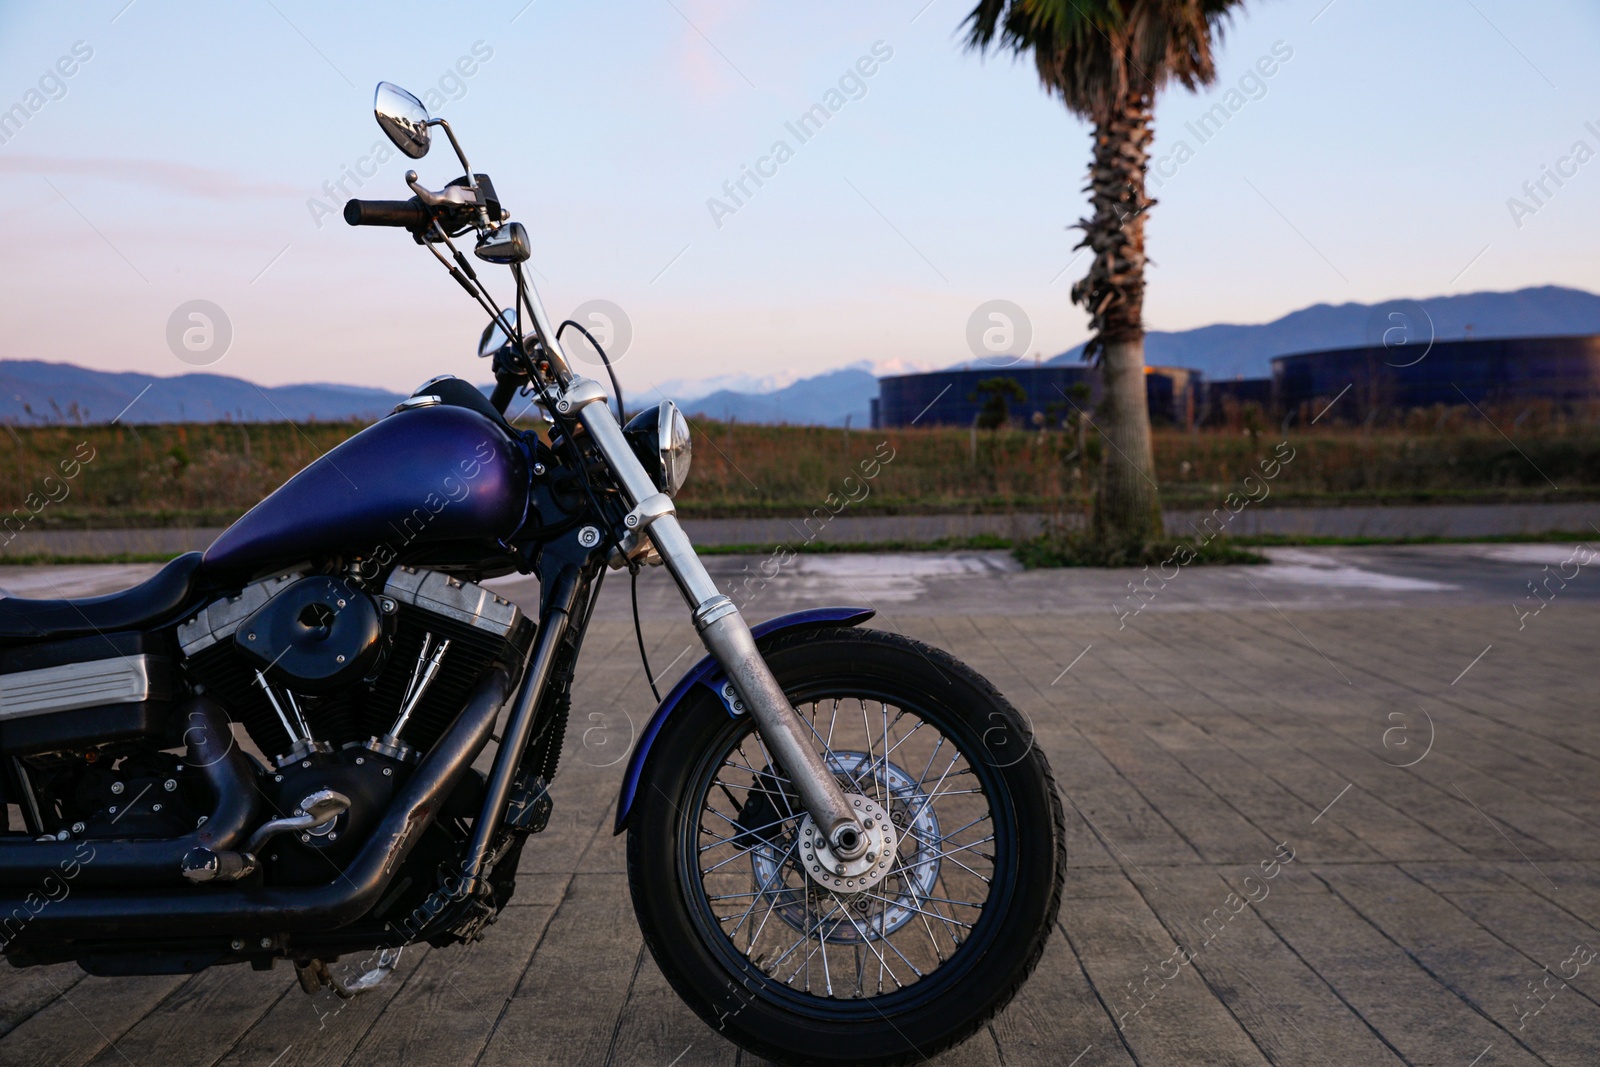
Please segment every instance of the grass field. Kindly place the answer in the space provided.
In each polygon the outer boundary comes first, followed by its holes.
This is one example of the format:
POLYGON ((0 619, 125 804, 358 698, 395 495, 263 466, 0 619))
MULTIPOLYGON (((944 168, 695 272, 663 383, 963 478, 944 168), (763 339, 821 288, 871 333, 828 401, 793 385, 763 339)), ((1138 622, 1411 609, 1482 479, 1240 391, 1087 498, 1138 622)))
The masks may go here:
MULTIPOLYGON (((696 420, 694 469, 678 503, 682 514, 699 517, 797 515, 849 498, 852 514, 1031 511, 1081 507, 1087 476, 1069 435, 1015 430, 993 434, 943 428, 875 431, 735 425, 696 420)), ((1516 430, 1514 443, 1484 421, 1413 430, 1318 429, 1252 433, 1238 428, 1196 431, 1156 430, 1157 477, 1168 507, 1212 506, 1232 492, 1257 493, 1243 480, 1275 456, 1284 458, 1257 504, 1327 504, 1600 499, 1600 428, 1553 425, 1516 430)), ((222 525, 230 522, 298 470, 360 429, 356 423, 222 424, 10 428, 0 436, 0 514, 30 515, 30 529, 222 525)), ((1090 467, 1096 460, 1098 441, 1087 440, 1090 467)))

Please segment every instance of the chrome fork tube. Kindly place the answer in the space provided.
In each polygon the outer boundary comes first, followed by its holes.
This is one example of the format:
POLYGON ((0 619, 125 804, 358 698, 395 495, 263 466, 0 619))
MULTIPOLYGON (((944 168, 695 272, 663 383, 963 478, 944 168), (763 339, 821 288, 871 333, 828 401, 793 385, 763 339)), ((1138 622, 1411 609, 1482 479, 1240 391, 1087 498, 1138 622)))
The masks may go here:
POLYGON ((537 292, 530 282, 524 291, 539 333, 543 339, 559 391, 555 400, 560 414, 579 419, 620 483, 634 511, 629 517, 630 529, 648 533, 689 606, 703 645, 722 668, 754 720, 763 743, 791 780, 807 812, 827 837, 834 854, 850 860, 865 851, 867 838, 844 791, 813 745, 815 730, 792 706, 759 652, 748 624, 732 601, 718 590, 677 519, 670 500, 662 495, 629 446, 599 384, 573 375, 537 292))
MULTIPOLYGON (((812 728, 791 704, 760 654, 748 624, 732 601, 718 590, 671 509, 650 519, 641 516, 639 530, 645 528, 691 609, 693 621, 704 646, 722 668, 755 721, 762 741, 793 783, 807 812, 827 837, 834 852, 847 860, 864 852, 867 840, 848 798, 814 746, 812 728)), ((578 415, 636 506, 658 495, 658 490, 628 445, 607 403, 590 400, 578 408, 578 415)), ((576 400, 589 391, 583 378, 573 378, 563 396, 576 400)))
POLYGON ((734 604, 721 594, 695 610, 694 620, 704 645, 722 667, 753 718, 770 755, 790 778, 805 808, 840 857, 851 860, 865 851, 867 839, 845 794, 812 743, 813 728, 791 704, 757 648, 751 630, 734 604))

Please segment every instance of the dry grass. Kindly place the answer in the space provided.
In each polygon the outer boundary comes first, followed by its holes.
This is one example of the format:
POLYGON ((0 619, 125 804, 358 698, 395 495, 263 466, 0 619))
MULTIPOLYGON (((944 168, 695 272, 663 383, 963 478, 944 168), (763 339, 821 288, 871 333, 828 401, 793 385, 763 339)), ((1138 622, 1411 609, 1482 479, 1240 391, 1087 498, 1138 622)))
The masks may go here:
MULTIPOLYGON (((866 456, 895 452, 852 513, 933 512, 1053 508, 1081 498, 1099 455, 1099 441, 1089 438, 1089 470, 1073 456, 1075 442, 1062 434, 1004 430, 994 435, 947 428, 870 431, 699 423, 693 472, 684 498, 685 510, 701 514, 760 514, 818 507, 829 492, 860 491, 844 481, 866 456)), ((1338 428, 1273 435, 1229 428, 1197 431, 1155 430, 1156 472, 1166 503, 1179 506, 1214 502, 1233 492, 1284 439, 1295 452, 1270 485, 1273 503, 1399 502, 1465 498, 1483 501, 1588 498, 1600 495, 1600 427, 1548 428, 1512 443, 1488 426, 1438 432, 1338 428)))
MULTIPOLYGON (((978 434, 942 428, 879 431, 733 425, 695 420, 695 467, 680 501, 681 512, 695 516, 801 514, 851 497, 851 514, 1031 510, 1081 506, 1084 464, 1062 456, 1072 443, 1064 434, 1017 431, 978 434)), ((0 514, 51 497, 30 525, 40 527, 225 525, 302 467, 361 428, 356 423, 225 424, 9 428, 0 437, 0 514), (71 480, 63 479, 60 464, 92 449, 95 457, 71 480)), ((1295 457, 1271 484, 1271 504, 1463 500, 1600 499, 1600 428, 1551 425, 1518 431, 1515 445, 1482 422, 1412 429, 1288 431, 1295 457)), ((1194 432, 1156 430, 1157 477, 1168 506, 1207 506, 1236 489, 1285 435, 1234 428, 1194 432)), ((1090 464, 1099 446, 1090 436, 1090 464)))

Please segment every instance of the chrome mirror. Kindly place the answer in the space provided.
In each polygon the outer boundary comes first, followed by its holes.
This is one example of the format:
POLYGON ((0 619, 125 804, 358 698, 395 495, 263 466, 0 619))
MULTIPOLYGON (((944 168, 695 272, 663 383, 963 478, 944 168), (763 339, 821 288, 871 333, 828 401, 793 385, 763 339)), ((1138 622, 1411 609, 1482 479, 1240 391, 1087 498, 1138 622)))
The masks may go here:
POLYGON ((379 82, 375 91, 374 111, 377 122, 389 138, 404 154, 413 159, 420 158, 427 154, 430 145, 429 114, 420 100, 406 90, 387 82, 379 82))
POLYGON ((474 250, 477 257, 490 263, 513 264, 527 261, 531 255, 530 242, 525 228, 520 222, 509 222, 490 232, 483 234, 474 250))
MULTIPOLYGON (((481 335, 477 353, 480 358, 491 357, 511 341, 499 324, 499 319, 490 322, 481 335)), ((513 308, 505 308, 499 316, 515 330, 519 327, 518 312, 513 308)))

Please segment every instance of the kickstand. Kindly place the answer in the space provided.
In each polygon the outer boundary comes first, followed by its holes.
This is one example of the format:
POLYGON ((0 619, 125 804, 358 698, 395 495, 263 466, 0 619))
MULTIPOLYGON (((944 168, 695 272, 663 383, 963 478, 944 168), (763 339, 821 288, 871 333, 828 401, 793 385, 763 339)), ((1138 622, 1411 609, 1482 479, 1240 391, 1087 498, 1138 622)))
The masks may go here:
POLYGON ((302 989, 308 994, 314 995, 325 986, 329 988, 341 999, 350 1000, 381 984, 391 976, 401 957, 402 948, 380 950, 376 966, 363 973, 352 982, 344 983, 330 971, 325 962, 319 959, 295 963, 295 970, 302 989))

